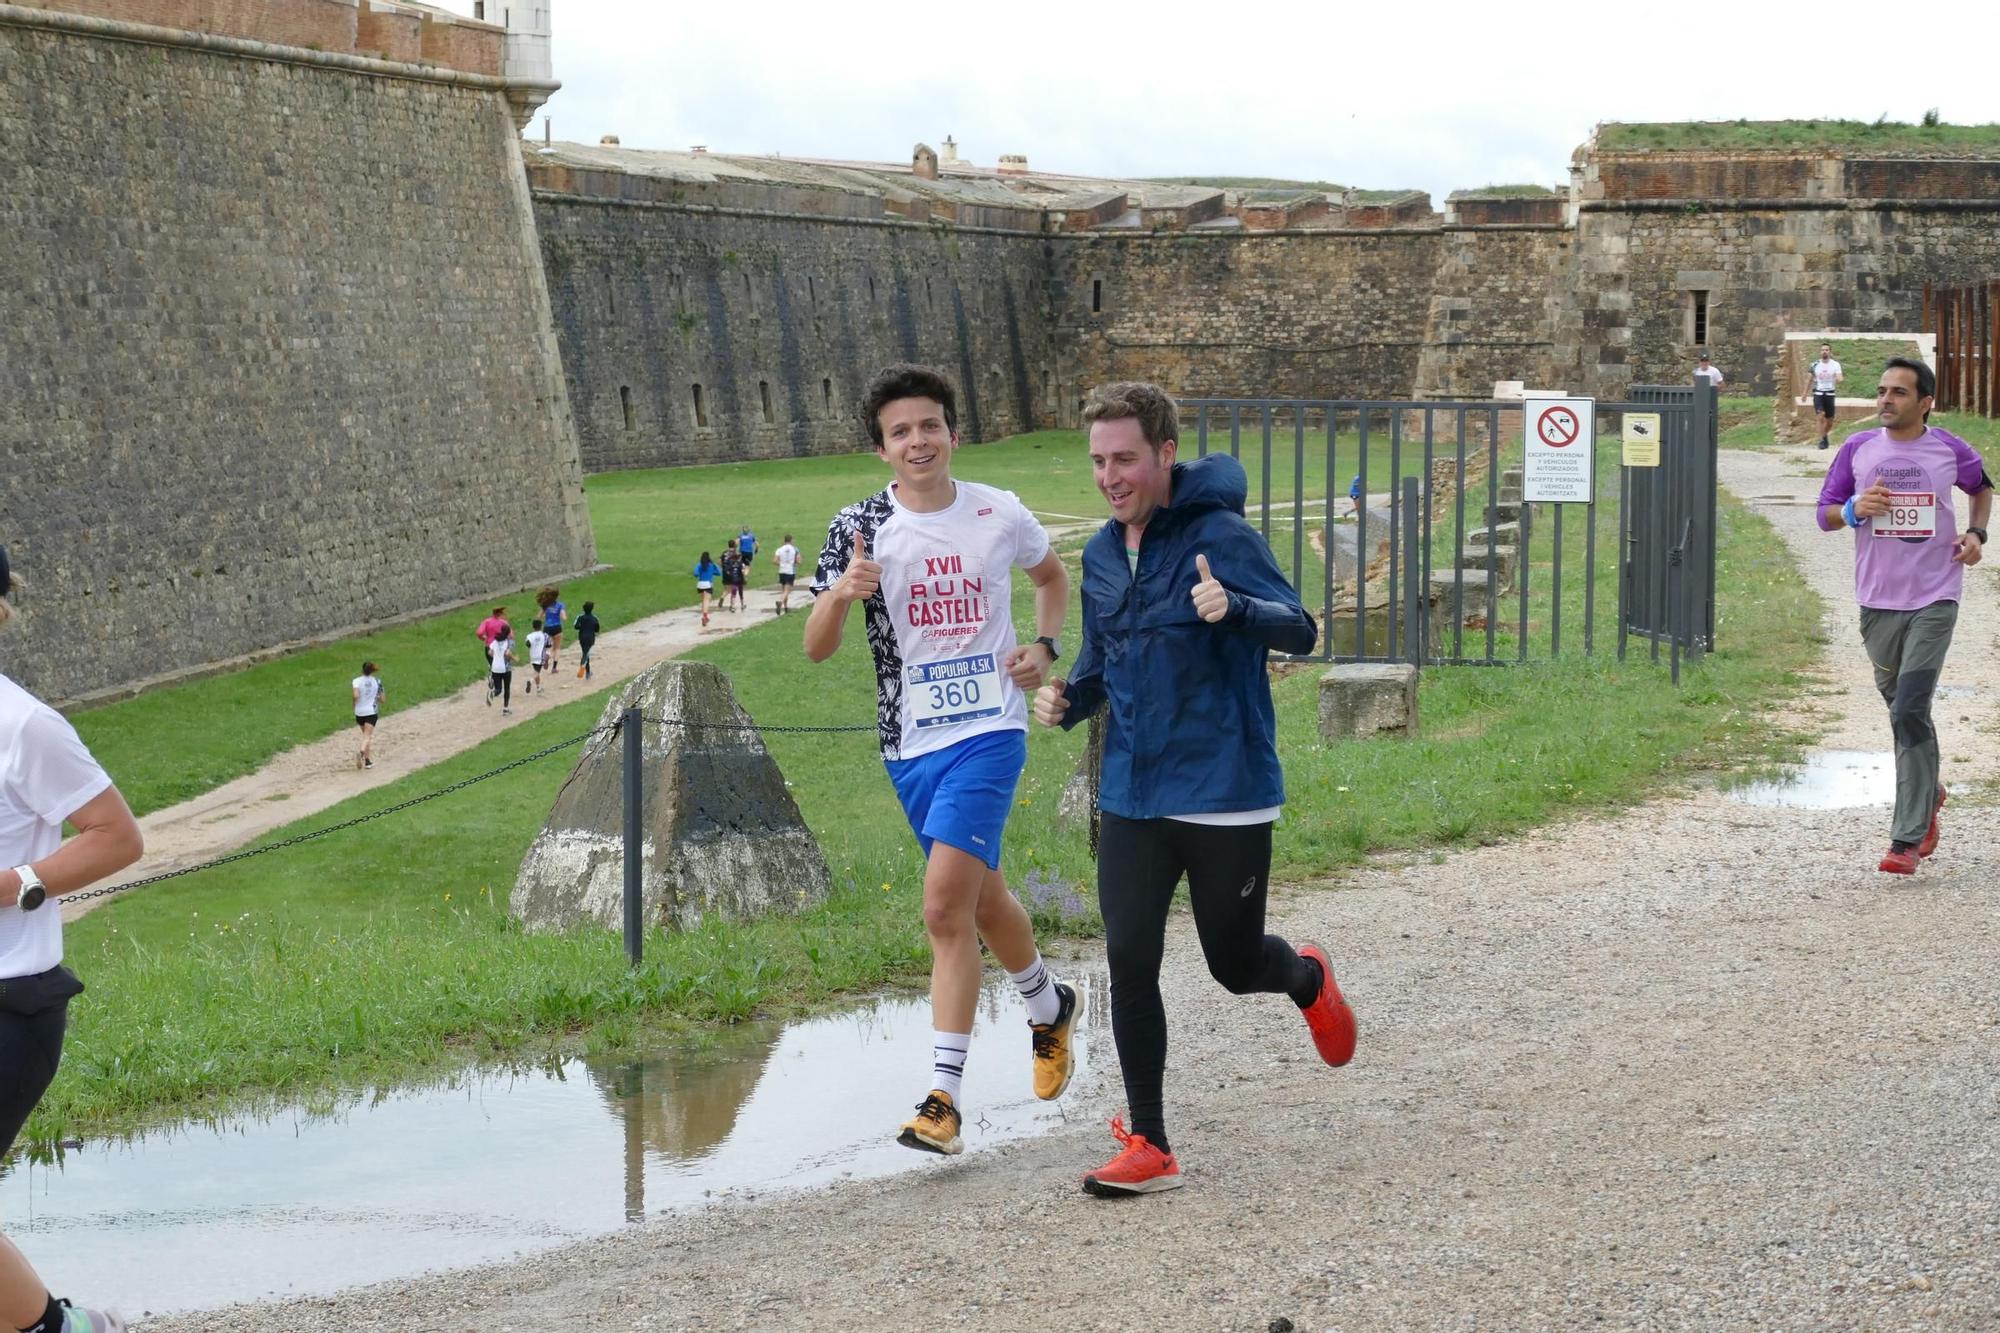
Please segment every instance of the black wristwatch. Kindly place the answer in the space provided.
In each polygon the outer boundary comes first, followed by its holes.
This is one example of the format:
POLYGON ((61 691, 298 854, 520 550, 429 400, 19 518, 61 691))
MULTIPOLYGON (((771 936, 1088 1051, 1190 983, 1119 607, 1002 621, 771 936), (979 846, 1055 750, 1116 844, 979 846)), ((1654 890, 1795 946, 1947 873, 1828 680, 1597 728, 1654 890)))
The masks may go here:
POLYGON ((1039 636, 1032 642, 1045 646, 1050 653, 1052 662, 1060 659, 1061 654, 1057 641, 1051 636, 1039 636))
POLYGON ((1968 535, 1976 536, 1980 540, 1982 547, 1988 542, 1987 531, 1983 528, 1975 526, 1967 526, 1963 531, 1968 535))

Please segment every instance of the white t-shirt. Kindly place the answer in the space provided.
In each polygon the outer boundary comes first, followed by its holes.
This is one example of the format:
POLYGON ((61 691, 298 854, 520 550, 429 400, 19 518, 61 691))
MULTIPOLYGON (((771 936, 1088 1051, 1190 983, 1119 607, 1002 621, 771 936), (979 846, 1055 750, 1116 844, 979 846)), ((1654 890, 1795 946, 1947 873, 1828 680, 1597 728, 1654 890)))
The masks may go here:
POLYGON ((379 677, 374 675, 363 675, 355 678, 351 686, 356 691, 355 704, 355 715, 361 718, 379 713, 379 701, 382 691, 382 683, 379 677))
POLYGON ((1837 383, 1843 372, 1838 360, 1815 360, 1812 364, 1814 393, 1830 393, 1835 391, 1837 383))
POLYGON ((512 648, 512 641, 508 638, 496 638, 489 647, 489 655, 493 673, 508 673, 512 670, 507 656, 512 648))
MULTIPOLYGON (((60 848, 63 820, 113 785, 67 721, 9 679, 0 674, 0 865, 10 868, 40 860, 60 848)), ((32 912, 13 907, 0 909, 0 979, 44 973, 62 961, 61 911, 55 898, 32 912)))
POLYGON ((1697 367, 1695 374, 1708 378, 1713 385, 1720 386, 1724 380, 1723 372, 1717 367, 1711 364, 1707 367, 1697 367))
POLYGON ((782 575, 795 575, 799 554, 798 548, 790 542, 785 542, 774 553, 778 573, 782 575))
POLYGON ((540 665, 544 662, 546 646, 549 638, 546 632, 538 628, 534 630, 527 636, 528 660, 531 665, 540 665))
POLYGON ((848 568, 858 531, 871 558, 883 566, 882 588, 864 603, 866 628, 878 679, 878 726, 884 759, 901 760, 931 753, 980 734, 1027 728, 1025 700, 1004 670, 1004 655, 1018 644, 1011 615, 1011 570, 1036 565, 1050 552, 1048 533, 1012 492, 960 480, 952 505, 931 514, 903 508, 890 488, 840 511, 833 519, 811 588, 816 595, 829 589, 848 568))

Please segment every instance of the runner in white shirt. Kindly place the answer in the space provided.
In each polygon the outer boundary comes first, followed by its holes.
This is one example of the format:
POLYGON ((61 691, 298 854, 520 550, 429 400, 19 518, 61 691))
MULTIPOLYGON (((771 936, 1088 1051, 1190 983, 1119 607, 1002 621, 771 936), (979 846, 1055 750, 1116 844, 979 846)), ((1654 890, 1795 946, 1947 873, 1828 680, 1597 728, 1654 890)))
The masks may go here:
POLYGON ((1724 376, 1720 368, 1713 365, 1706 354, 1699 357, 1695 375, 1708 379, 1715 388, 1719 389, 1724 382, 1724 376))
POLYGON ((793 542, 792 534, 786 533, 782 545, 774 552, 779 581, 779 595, 776 608, 778 614, 788 614, 789 602, 795 583, 799 551, 793 542))
POLYGON ((1837 386, 1844 377, 1841 364, 1833 358, 1831 344, 1822 343, 1818 360, 1812 362, 1813 400, 1821 431, 1816 447, 1822 450, 1830 448, 1829 435, 1835 424, 1837 386))
POLYGON ((1035 943, 1031 922, 1000 874, 1001 837, 1026 754, 1025 690, 1038 689, 1059 654, 1055 640, 1067 610, 1068 576, 1039 524, 1012 493, 951 478, 950 462, 957 445, 955 390, 941 374, 925 367, 897 364, 881 372, 868 387, 863 413, 878 453, 894 472, 891 486, 835 515, 819 562, 803 641, 809 659, 823 662, 838 649, 851 605, 860 602, 877 677, 880 744, 890 777, 927 859, 924 894, 926 928, 933 951, 934 1067, 928 1093, 897 1136, 905 1146, 948 1155, 961 1152, 961 1080, 981 982, 980 939, 1007 970, 1028 1006, 1037 1096, 1052 1100, 1065 1089, 1074 1064, 1069 1039, 1077 1011, 1077 992, 1050 977, 1035 943), (1034 585, 1037 639, 1018 644, 1011 616, 1011 570, 1024 567, 1034 585))
POLYGON ((361 667, 362 674, 351 682, 356 722, 363 738, 357 758, 357 767, 372 768, 372 737, 379 718, 380 704, 385 692, 384 684, 377 674, 377 665, 371 661, 365 661, 361 667))
POLYGON ((532 693, 536 683, 540 680, 545 658, 549 650, 550 636, 541 625, 536 625, 527 637, 528 660, 532 673, 531 677, 524 688, 524 693, 532 693))
MULTIPOLYGON (((64 965, 60 896, 81 890, 135 861, 144 849, 140 828, 122 796, 65 719, 5 676, 0 674, 0 1158, 8 1153, 58 1070, 69 1002, 85 987, 64 965), (76 833, 65 842, 61 830, 67 821, 76 833)), ((19 1249, 0 1235, 0 1327, 34 1333, 120 1333, 126 1325, 115 1316, 56 1299, 19 1249)), ((13 614, 4 597, 13 587, 5 548, 0 546, 0 626, 13 614)))

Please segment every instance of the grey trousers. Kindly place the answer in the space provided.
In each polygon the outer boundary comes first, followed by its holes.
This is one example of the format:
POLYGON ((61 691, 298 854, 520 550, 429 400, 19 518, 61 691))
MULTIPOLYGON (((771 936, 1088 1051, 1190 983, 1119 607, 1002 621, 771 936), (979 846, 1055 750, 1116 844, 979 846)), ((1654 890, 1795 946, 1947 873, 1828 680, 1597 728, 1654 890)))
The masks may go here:
POLYGON ((1940 601, 1911 612, 1861 608, 1862 637, 1874 669, 1875 684, 1890 709, 1897 783, 1891 840, 1917 844, 1927 833, 1940 783, 1940 753, 1931 715, 1933 697, 1954 630, 1958 607, 1954 601, 1940 601))

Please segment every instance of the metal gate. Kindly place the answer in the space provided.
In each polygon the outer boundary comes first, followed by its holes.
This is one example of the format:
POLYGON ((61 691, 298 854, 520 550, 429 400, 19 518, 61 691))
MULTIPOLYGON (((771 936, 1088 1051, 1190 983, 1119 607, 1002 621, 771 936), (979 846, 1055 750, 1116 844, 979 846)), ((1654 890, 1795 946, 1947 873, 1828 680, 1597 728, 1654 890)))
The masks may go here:
POLYGON ((1580 504, 1523 504, 1522 402, 1194 399, 1182 401, 1182 449, 1200 456, 1223 449, 1246 464, 1251 486, 1247 510, 1323 630, 1313 659, 1490 665, 1598 652, 1605 617, 1612 617, 1620 658, 1635 635, 1668 652, 1676 681, 1681 655, 1698 655, 1714 644, 1716 405, 1712 385, 1636 387, 1627 401, 1596 403, 1592 501, 1580 504), (1659 466, 1622 467, 1618 430, 1633 411, 1661 417, 1659 466), (1609 562, 1615 577, 1599 580, 1599 566, 1609 562))

